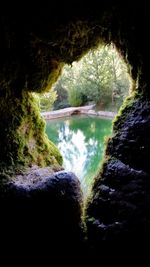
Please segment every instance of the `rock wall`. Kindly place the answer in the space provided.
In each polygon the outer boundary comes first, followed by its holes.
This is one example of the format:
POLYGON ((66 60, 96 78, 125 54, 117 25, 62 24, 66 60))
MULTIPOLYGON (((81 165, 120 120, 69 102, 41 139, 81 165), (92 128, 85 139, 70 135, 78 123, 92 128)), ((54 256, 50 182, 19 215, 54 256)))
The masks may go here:
POLYGON ((20 162, 25 166, 33 163, 44 165, 53 164, 52 156, 48 160, 47 153, 53 155, 58 164, 62 163, 61 155, 54 148, 46 139, 43 126, 39 127, 42 123, 39 115, 34 116, 33 123, 39 125, 37 126, 43 148, 39 151, 38 141, 36 139, 36 131, 29 118, 38 113, 36 105, 32 99, 31 92, 47 92, 58 78, 65 63, 71 64, 73 61, 78 60, 90 49, 95 48, 100 44, 113 42, 128 64, 128 68, 131 75, 140 91, 149 92, 148 88, 149 82, 149 69, 147 69, 149 62, 147 55, 148 47, 147 37, 144 32, 143 27, 146 31, 148 25, 147 21, 148 17, 146 6, 136 5, 136 13, 134 5, 127 5, 115 4, 111 6, 101 3, 101 8, 98 10, 94 4, 91 8, 88 4, 84 6, 73 4, 74 8, 67 3, 67 9, 62 11, 61 7, 53 3, 49 6, 39 5, 33 8, 29 5, 16 7, 12 5, 3 8, 3 12, 0 19, 0 36, 1 40, 0 49, 0 103, 1 110, 0 114, 1 128, 1 140, 5 148, 0 157, 4 165, 20 164, 20 162), (26 131, 26 141, 22 133, 17 133, 23 128, 22 121, 26 121, 32 131, 26 131), (40 153, 40 159, 32 151, 30 143, 34 143, 36 154, 40 153), (33 137, 31 142, 30 134, 33 137), (140 15, 142 19, 139 21, 140 15))
POLYGON ((101 172, 97 178, 93 187, 92 197, 89 201, 87 211, 87 221, 89 240, 94 246, 98 248, 104 240, 108 241, 121 242, 129 241, 136 242, 140 245, 142 240, 146 240, 150 238, 150 220, 149 216, 150 212, 150 199, 149 195, 150 185, 149 181, 150 175, 150 171, 148 154, 150 150, 150 103, 148 100, 135 96, 129 98, 125 107, 121 110, 120 114, 114 123, 113 130, 113 136, 108 142, 108 143, 105 155, 106 159, 101 172))
MULTIPOLYGON (((58 78, 65 63, 71 64, 74 60, 78 60, 90 49, 96 48, 100 44, 113 42, 128 65, 128 70, 134 82, 133 89, 136 93, 126 102, 114 124, 113 135, 110 139, 107 146, 105 163, 93 186, 91 197, 86 206, 86 220, 88 247, 92 250, 100 249, 103 241, 129 241, 138 240, 150 237, 149 204, 149 156, 150 140, 149 109, 150 105, 149 52, 148 34, 149 30, 149 11, 148 4, 140 2, 135 4, 124 2, 116 4, 100 3, 100 8, 93 3, 82 6, 75 1, 67 4, 50 3, 46 5, 40 2, 33 8, 26 3, 25 7, 22 3, 15 8, 13 3, 3 9, 0 18, 0 125, 0 146, 1 178, 9 168, 17 173, 17 165, 27 167, 31 164, 58 166, 62 165, 62 159, 57 149, 47 140, 42 119, 41 119, 35 103, 32 98, 31 92, 44 92, 50 90, 51 86, 58 78)), ((42 195, 38 192, 37 199, 41 204, 46 193, 44 203, 45 207, 43 216, 45 223, 48 205, 52 203, 53 199, 49 200, 47 191, 42 195)), ((18 197, 11 210, 18 210, 18 197)), ((1 179, 1 193, 3 196, 3 179, 1 179)), ((23 209, 24 204, 22 201, 19 208, 23 209)), ((30 195, 31 190, 26 190, 26 194, 30 195)), ((25 197, 25 205, 29 205, 25 197)), ((34 192, 31 198, 34 202, 34 192)), ((11 203, 12 197, 10 197, 8 203, 11 203)), ((56 234, 58 227, 54 228, 56 234)), ((43 188, 41 183, 39 190, 43 188)), ((32 216, 31 221, 35 222, 32 216)))
MULTIPOLYGON (((66 257, 66 253, 71 256, 76 252, 78 255, 83 245, 83 224, 81 220, 83 200, 78 178, 71 172, 68 173, 64 171, 55 172, 50 167, 40 168, 37 166, 28 169, 27 173, 16 175, 10 178, 5 177, 1 177, 0 192, 0 210, 1 218, 0 223, 2 248, 0 253, 1 257, 5 255, 5 251, 10 254, 13 254, 12 262, 16 261, 18 257, 28 259, 33 259, 36 263, 40 260, 48 262, 54 260, 55 264, 59 261, 63 262, 62 254, 65 259, 66 257), (54 257, 57 253, 62 256, 54 257), (5 245, 6 243, 7 250, 5 250, 5 245)), ((6 264, 7 257, 5 261, 6 264)))

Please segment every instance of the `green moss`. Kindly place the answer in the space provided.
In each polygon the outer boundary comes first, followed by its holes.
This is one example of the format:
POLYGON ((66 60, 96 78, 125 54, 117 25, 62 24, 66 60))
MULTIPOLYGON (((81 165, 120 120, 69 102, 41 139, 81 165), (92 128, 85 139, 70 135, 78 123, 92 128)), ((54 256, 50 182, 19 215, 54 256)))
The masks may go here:
POLYGON ((35 71, 36 75, 35 74, 31 76, 29 81, 28 82, 28 86, 27 90, 30 91, 40 93, 47 92, 51 89, 52 85, 56 82, 62 71, 63 66, 64 64, 53 59, 49 62, 47 69, 46 67, 44 70, 42 64, 38 65, 37 66, 35 71))
MULTIPOLYGON (((65 63, 71 64, 74 61, 78 60, 90 50, 97 47, 103 43, 108 44, 113 42, 121 53, 130 68, 130 73, 134 80, 139 80, 139 89, 145 93, 149 83, 149 60, 147 54, 149 49, 146 35, 143 35, 143 29, 147 27, 144 18, 140 20, 143 26, 139 27, 139 18, 141 14, 140 8, 135 14, 135 5, 124 7, 121 5, 111 6, 102 4, 100 9, 92 7, 86 12, 80 12, 80 9, 75 11, 75 16, 71 15, 74 9, 66 10, 67 16, 61 11, 59 15, 50 8, 39 10, 40 18, 34 12, 30 14, 28 20, 24 19, 20 21, 19 16, 9 17, 9 13, 2 17, 2 23, 0 29, 1 40, 0 85, 0 156, 1 166, 15 166, 18 164, 25 166, 34 163, 42 166, 55 163, 62 164, 62 158, 57 148, 46 138, 44 121, 40 116, 39 111, 30 92, 44 92, 50 90, 51 86, 58 78, 65 63), (13 18, 13 25, 11 20, 13 18)), ((132 106, 136 99, 135 95, 127 99, 123 105, 114 121, 113 126, 114 132, 119 130, 132 106)))
POLYGON ((46 86, 44 91, 46 92, 50 90, 52 86, 57 80, 60 75, 61 75, 62 71, 62 69, 64 65, 63 63, 58 63, 57 61, 53 61, 53 68, 48 77, 47 82, 47 86, 46 86))
POLYGON ((58 149, 53 143, 49 141, 45 133, 45 122, 41 116, 38 108, 32 94, 25 91, 17 97, 10 94, 8 98, 6 95, 5 99, 1 98, 0 101, 0 112, 1 116, 0 123, 1 130, 0 133, 0 137, 2 141, 0 144, 0 158, 2 169, 4 166, 17 168, 18 165, 23 167, 35 164, 39 166, 62 165, 62 157, 58 149))
POLYGON ((129 113, 132 109, 133 108, 133 104, 141 99, 146 96, 142 94, 142 93, 138 91, 134 91, 130 96, 126 98, 119 110, 118 113, 114 119, 112 123, 113 123, 113 129, 114 133, 118 131, 119 131, 119 128, 120 130, 122 124, 123 124, 129 113))

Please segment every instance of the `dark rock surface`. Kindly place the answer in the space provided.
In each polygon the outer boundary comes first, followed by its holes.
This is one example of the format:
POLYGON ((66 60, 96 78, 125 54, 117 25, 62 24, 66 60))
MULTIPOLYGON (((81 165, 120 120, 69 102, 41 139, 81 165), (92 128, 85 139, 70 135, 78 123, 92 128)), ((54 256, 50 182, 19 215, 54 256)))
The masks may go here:
MULTIPOLYGON (((45 139, 44 126, 30 92, 46 92, 60 75, 63 64, 78 60, 90 49, 95 48, 103 42, 107 44, 113 42, 127 63, 131 76, 136 84, 135 89, 141 94, 145 95, 145 100, 139 97, 130 106, 125 108, 115 124, 113 138, 109 141, 106 153, 108 159, 93 188, 92 197, 87 207, 87 234, 89 247, 93 250, 99 249, 97 256, 100 264, 102 255, 100 248, 103 240, 108 241, 136 241, 138 245, 140 240, 149 240, 150 234, 150 204, 149 197, 150 193, 149 174, 150 129, 149 118, 150 105, 148 101, 150 97, 149 52, 149 3, 139 2, 120 2, 112 4, 100 1, 100 7, 92 2, 83 6, 72 1, 67 4, 49 1, 47 5, 43 2, 38 2, 31 9, 31 3, 25 5, 21 2, 15 7, 14 2, 2 9, 0 17, 0 149, 1 171, 11 165, 14 169, 17 163, 29 166, 32 162, 40 166, 53 165, 54 147, 49 145, 45 139)), ((79 244, 80 234, 80 203, 81 197, 74 180, 67 174, 60 173, 52 178, 49 177, 34 184, 30 182, 23 184, 10 180, 5 182, 1 179, 0 189, 1 242, 6 241, 6 251, 13 247, 20 248, 23 252, 34 247, 37 251, 36 256, 40 254, 40 249, 46 249, 60 251, 60 247, 68 255, 71 248, 74 253, 73 261, 78 251, 73 249, 73 244, 79 244)), ((121 265, 126 256, 126 249, 125 253, 121 265)), ((109 250, 107 245, 106 254, 109 250)))
POLYGON ((107 151, 108 155, 110 155, 119 159, 129 166, 134 168, 137 170, 142 170, 149 173, 150 171, 150 161, 149 157, 150 147, 150 101, 144 101, 140 99, 136 99, 132 104, 132 105, 127 112, 126 108, 114 126, 114 135, 108 144, 107 151), (124 113, 126 113, 126 117, 124 119, 124 113))
POLYGON ((71 172, 60 171, 51 175, 43 176, 41 171, 38 178, 37 172, 34 179, 27 180, 26 176, 12 180, 1 182, 0 191, 0 226, 2 230, 1 235, 1 241, 9 245, 8 252, 10 248, 14 249, 14 242, 15 244, 15 249, 21 253, 25 251, 32 252, 34 249, 37 253, 48 253, 51 258, 55 251, 59 251, 63 252, 68 251, 68 253, 76 247, 77 251, 82 243, 82 236, 81 231, 82 227, 81 218, 82 194, 78 178, 71 172))
POLYGON ((125 108, 122 112, 121 116, 117 120, 114 125, 114 136, 109 140, 106 152, 107 157, 103 166, 103 169, 99 175, 93 187, 92 196, 87 206, 87 225, 89 242, 89 246, 94 249, 100 249, 103 245, 103 241, 113 242, 118 244, 127 242, 129 244, 133 242, 140 246, 144 242, 150 238, 150 163, 149 159, 150 143, 150 103, 147 101, 134 100, 130 109, 125 108), (121 122, 121 118, 125 118, 123 122, 121 122))

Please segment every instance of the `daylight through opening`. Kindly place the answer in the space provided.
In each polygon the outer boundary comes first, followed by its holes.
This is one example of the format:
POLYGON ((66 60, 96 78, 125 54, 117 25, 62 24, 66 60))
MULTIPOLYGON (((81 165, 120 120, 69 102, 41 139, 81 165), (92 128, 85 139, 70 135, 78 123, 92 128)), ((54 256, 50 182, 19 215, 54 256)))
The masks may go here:
POLYGON ((81 182, 82 190, 87 193, 92 183, 93 179, 97 174, 101 166, 107 138, 111 135, 112 127, 112 121, 125 99, 130 93, 132 86, 132 80, 128 72, 128 68, 124 61, 113 44, 105 46, 101 46, 95 50, 90 50, 81 60, 70 65, 65 65, 61 76, 48 93, 40 94, 34 94, 39 104, 42 116, 46 119, 46 132, 49 138, 59 149, 63 157, 63 166, 68 171, 72 171, 77 175, 81 182))

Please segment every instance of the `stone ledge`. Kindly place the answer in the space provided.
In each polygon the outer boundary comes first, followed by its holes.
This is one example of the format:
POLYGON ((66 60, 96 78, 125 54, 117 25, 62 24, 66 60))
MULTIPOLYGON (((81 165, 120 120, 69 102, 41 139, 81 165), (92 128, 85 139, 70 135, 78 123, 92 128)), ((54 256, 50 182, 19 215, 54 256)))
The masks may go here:
POLYGON ((59 110, 47 112, 41 112, 42 117, 44 117, 44 119, 49 120, 58 118, 67 117, 78 114, 92 115, 95 116, 103 117, 114 118, 117 113, 108 111, 96 111, 92 108, 94 108, 94 105, 89 105, 91 106, 76 107, 72 107, 59 110))

